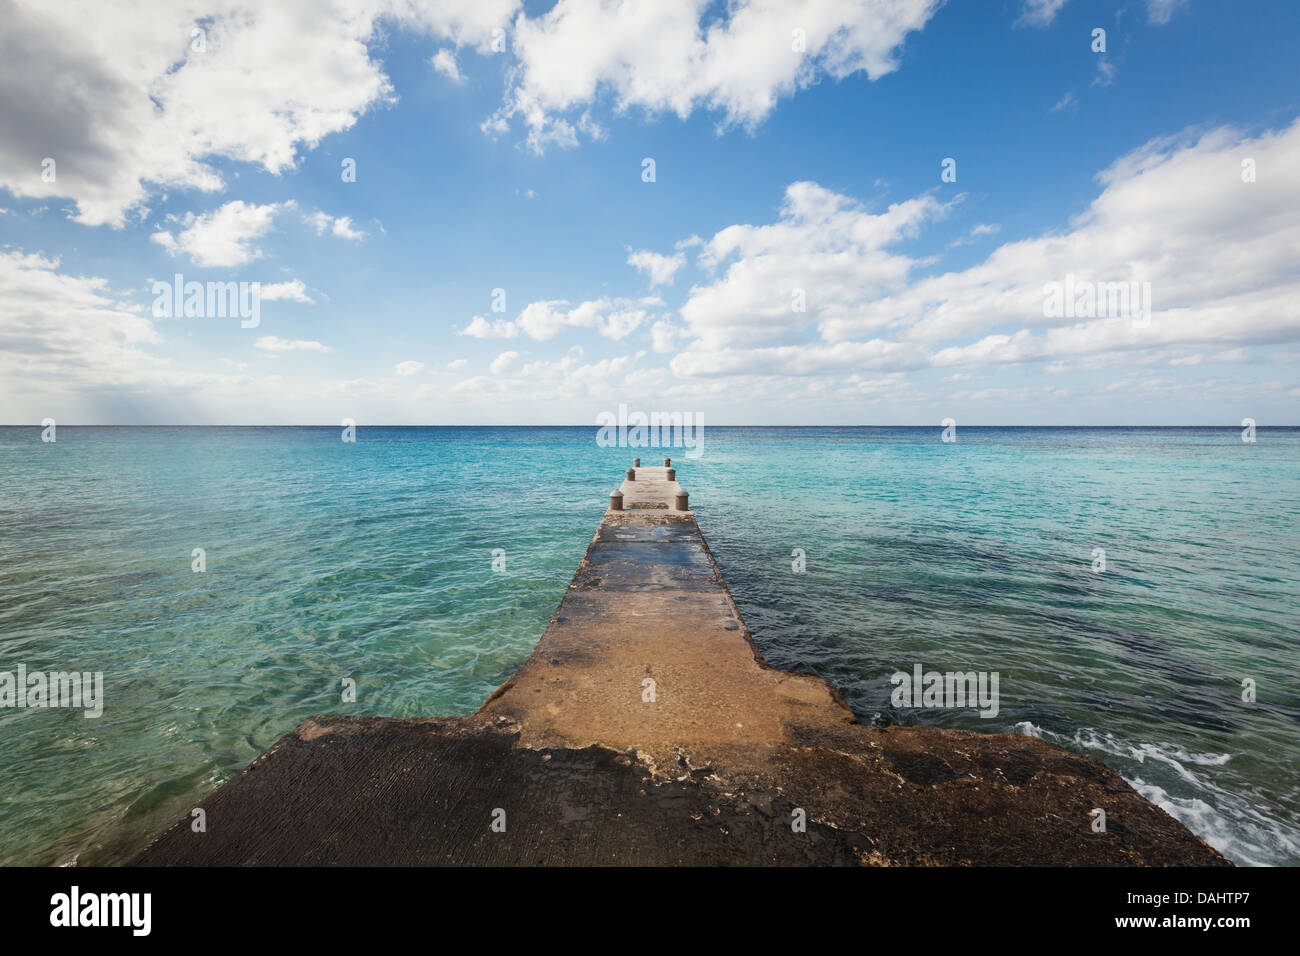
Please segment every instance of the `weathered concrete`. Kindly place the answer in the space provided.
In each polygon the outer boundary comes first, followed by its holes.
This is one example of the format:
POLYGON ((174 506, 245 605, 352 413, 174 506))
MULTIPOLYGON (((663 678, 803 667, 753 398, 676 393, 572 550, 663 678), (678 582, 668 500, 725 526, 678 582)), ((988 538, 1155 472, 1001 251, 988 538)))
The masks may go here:
POLYGON ((415 719, 320 717, 306 721, 204 802, 208 832, 195 833, 181 820, 137 859, 139 864, 1029 864, 1227 864, 1218 854, 1100 764, 1031 738, 915 727, 874 729, 858 726, 836 690, 824 680, 771 670, 762 660, 691 512, 673 510, 681 488, 665 468, 638 467, 621 488, 624 511, 608 510, 558 609, 529 660, 471 718, 415 719), (1092 833, 1090 810, 1107 810, 1107 833, 1092 833), (796 808, 807 814, 806 833, 791 829, 796 808), (490 829, 496 809, 505 810, 505 833, 490 829))
POLYGON ((852 724, 855 718, 831 686, 823 680, 766 669, 692 514, 668 510, 681 488, 658 468, 639 468, 635 480, 623 483, 624 512, 607 512, 556 613, 527 663, 483 706, 482 714, 507 716, 520 725, 524 746, 582 748, 595 744, 638 753, 652 765, 674 764, 677 748, 687 745, 698 761, 709 761, 724 748, 746 750, 782 739, 784 724, 794 721, 817 725, 852 724))

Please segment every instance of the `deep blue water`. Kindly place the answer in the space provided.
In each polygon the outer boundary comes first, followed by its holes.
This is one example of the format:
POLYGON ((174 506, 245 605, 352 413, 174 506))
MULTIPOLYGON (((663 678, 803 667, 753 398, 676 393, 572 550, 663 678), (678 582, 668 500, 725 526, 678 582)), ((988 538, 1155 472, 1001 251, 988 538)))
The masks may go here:
MULTIPOLYGON (((0 669, 104 671, 107 703, 100 719, 58 709, 0 709, 0 863, 118 862, 131 854, 305 717, 320 713, 425 715, 470 713, 525 660, 554 610, 631 456, 660 459, 665 451, 598 447, 595 428, 364 428, 345 444, 338 428, 60 428, 52 445, 36 427, 0 427, 0 669), (357 702, 340 701, 342 676, 357 680, 357 702), (192 571, 193 548, 206 550, 206 572, 192 571), (492 571, 493 549, 505 549, 505 572, 492 571)), ((1296 629, 1300 597, 1300 430, 1260 428, 1256 444, 1242 443, 1239 429, 960 428, 955 444, 940 442, 940 428, 707 428, 701 458, 667 450, 756 641, 773 666, 831 678, 864 722, 924 723, 1036 735, 1100 759, 1238 863, 1300 864, 1300 697, 1296 629), (997 671, 1001 713, 987 721, 971 710, 895 710, 888 676, 919 663, 928 669, 997 671), (1242 679, 1256 682, 1257 702, 1242 702, 1242 679), (1105 548, 1107 571, 1093 572, 1093 549, 1105 548), (792 571, 793 550, 806 552, 806 572, 792 571)))

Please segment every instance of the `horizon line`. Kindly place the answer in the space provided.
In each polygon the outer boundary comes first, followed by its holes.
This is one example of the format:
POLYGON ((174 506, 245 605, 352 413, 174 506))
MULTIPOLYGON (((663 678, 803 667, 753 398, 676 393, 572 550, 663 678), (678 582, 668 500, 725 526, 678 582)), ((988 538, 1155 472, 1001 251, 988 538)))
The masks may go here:
MULTIPOLYGON (((96 428, 322 428, 337 429, 345 426, 341 424, 321 423, 159 423, 109 424, 57 423, 57 427, 96 428)), ((956 423, 958 428, 1165 428, 1170 429, 1217 428, 1239 430, 1243 425, 1214 423, 1203 424, 966 424, 956 423)), ((603 428, 598 424, 532 424, 484 423, 430 424, 356 423, 357 428, 603 428)), ((884 424, 866 423, 844 424, 700 424, 694 427, 721 428, 943 428, 944 422, 917 424, 884 424)), ((44 423, 2 423, 0 428, 44 428, 44 423)), ((1300 424, 1276 424, 1264 425, 1256 423, 1256 428, 1300 428, 1300 424)), ((649 424, 629 427, 653 428, 649 424)), ((671 429, 672 426, 661 426, 658 430, 671 429)))

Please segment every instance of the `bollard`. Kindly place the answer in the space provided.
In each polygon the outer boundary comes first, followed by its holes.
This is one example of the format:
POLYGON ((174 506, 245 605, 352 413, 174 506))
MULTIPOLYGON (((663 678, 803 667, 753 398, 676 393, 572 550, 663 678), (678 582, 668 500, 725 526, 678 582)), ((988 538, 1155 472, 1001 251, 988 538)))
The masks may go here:
POLYGON ((610 510, 617 511, 623 511, 623 496, 621 492, 616 490, 610 494, 610 510))
POLYGON ((676 474, 675 469, 671 468, 667 468, 666 475, 667 480, 671 482, 676 480, 676 474))
POLYGON ((638 458, 634 458, 634 463, 633 467, 639 468, 641 464, 639 457, 638 458))
POLYGON ((667 468, 671 467, 671 458, 664 458, 664 467, 667 468))
POLYGON ((675 503, 676 510, 681 511, 689 511, 688 498, 688 492, 681 491, 676 494, 675 503))
POLYGON ((635 480, 635 468, 631 468, 627 470, 626 476, 626 480, 631 481, 635 480))

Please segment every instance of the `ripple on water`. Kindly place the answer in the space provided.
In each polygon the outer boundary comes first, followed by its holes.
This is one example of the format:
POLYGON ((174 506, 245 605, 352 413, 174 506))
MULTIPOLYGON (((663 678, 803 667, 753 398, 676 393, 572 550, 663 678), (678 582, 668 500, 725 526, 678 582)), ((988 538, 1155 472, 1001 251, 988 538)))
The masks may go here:
MULTIPOLYGON (((629 453, 594 445, 592 429, 362 429, 351 447, 332 429, 60 429, 59 444, 38 455, 39 429, 0 429, 0 667, 104 670, 108 705, 98 721, 64 711, 0 711, 0 863, 119 862, 303 719, 321 713, 411 716, 470 713, 526 659, 560 599, 629 453), (190 572, 192 549, 206 549, 207 572, 190 572), (356 703, 341 700, 341 678, 357 680, 356 703), (505 549, 506 572, 492 572, 493 549, 505 549), (535 481, 539 469, 563 477, 561 486, 535 481)), ((1300 605, 1300 432, 1261 429, 1259 445, 1242 447, 1238 430, 964 429, 957 445, 939 444, 936 429, 710 429, 704 457, 676 461, 707 537, 760 647, 772 665, 831 678, 863 721, 1028 731, 1103 761, 1234 861, 1300 864, 1299 705, 1292 669, 1294 608, 1300 605), (938 669, 999 671, 1000 715, 892 708, 890 674, 918 663, 938 669), (1242 677, 1258 682, 1259 704, 1241 702, 1242 677), (1106 549, 1107 573, 1092 572, 1093 549, 1106 549), (791 550, 805 551, 807 572, 793 573, 791 550)))

